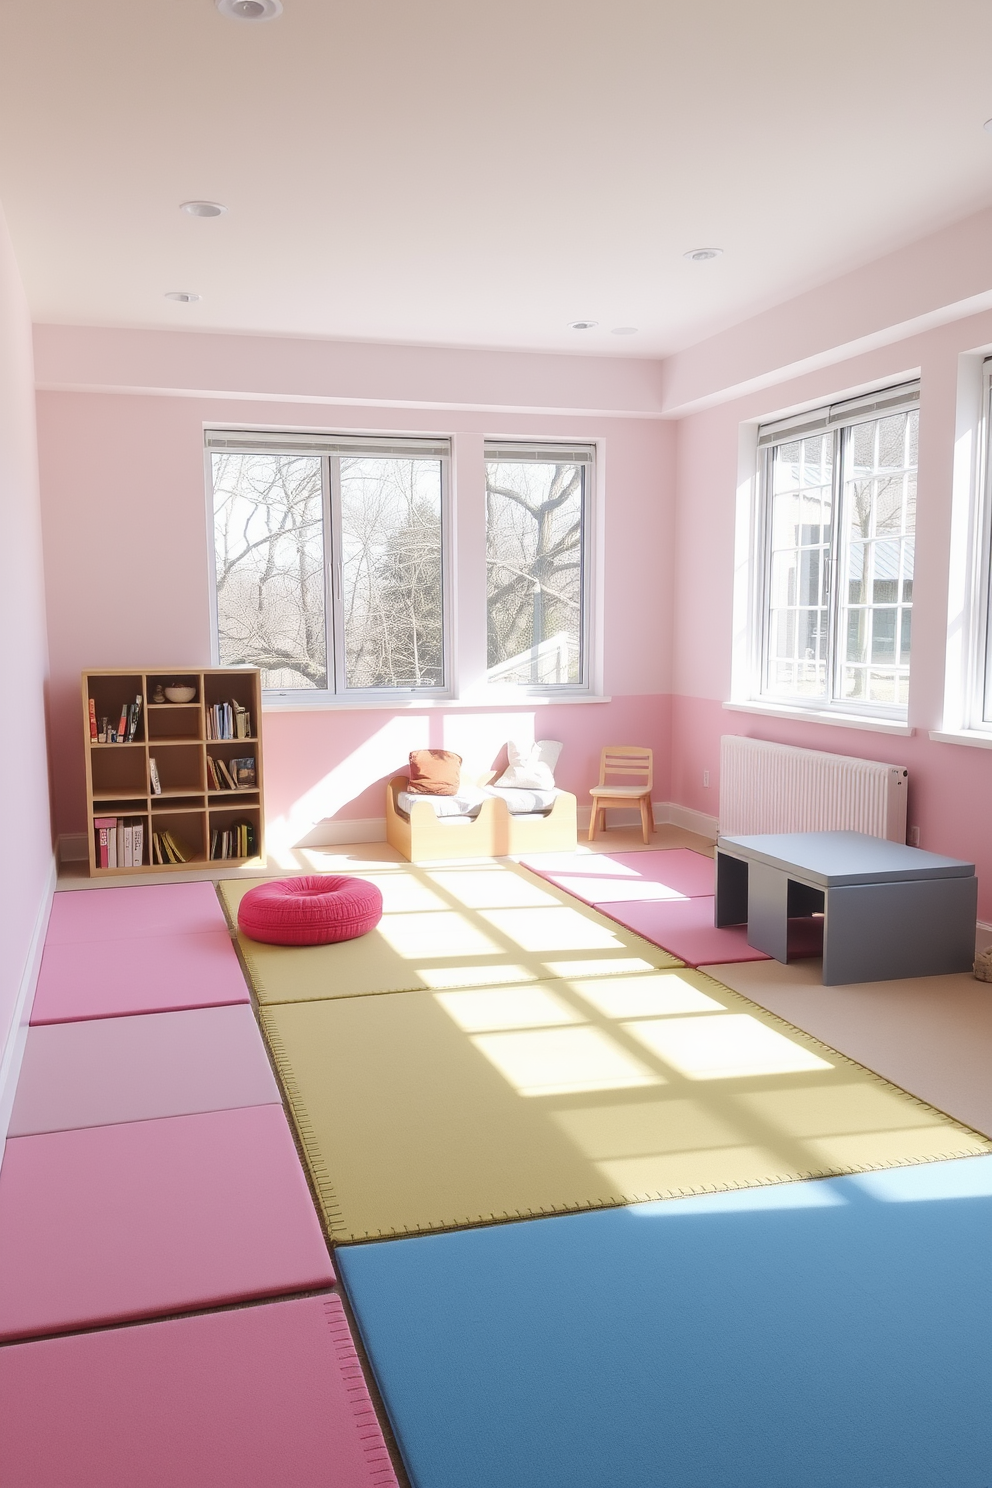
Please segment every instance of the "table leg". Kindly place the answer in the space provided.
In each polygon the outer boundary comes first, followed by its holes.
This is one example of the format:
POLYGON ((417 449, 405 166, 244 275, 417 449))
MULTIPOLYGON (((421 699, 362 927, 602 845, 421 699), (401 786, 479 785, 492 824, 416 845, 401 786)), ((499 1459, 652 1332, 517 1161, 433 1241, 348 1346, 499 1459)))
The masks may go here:
POLYGON ((977 908, 977 879, 973 877, 834 887, 826 891, 822 984, 832 985, 954 973, 972 969, 977 908))
POLYGON ((748 863, 718 850, 716 856, 716 871, 714 921, 716 927, 746 923, 748 915, 748 863))
POLYGON ((788 913, 789 881, 788 874, 764 864, 749 862, 748 867, 748 944, 785 964, 788 959, 788 913))

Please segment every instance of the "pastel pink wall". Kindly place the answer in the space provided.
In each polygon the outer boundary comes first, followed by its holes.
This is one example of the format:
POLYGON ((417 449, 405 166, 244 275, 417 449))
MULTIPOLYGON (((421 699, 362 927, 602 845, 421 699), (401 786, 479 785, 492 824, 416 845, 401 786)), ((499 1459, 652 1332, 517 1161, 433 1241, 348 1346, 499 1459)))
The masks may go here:
POLYGON ((5 636, 8 657, 4 687, 0 688, 0 779, 3 783, 4 850, 0 855, 0 900, 3 930, 0 936, 0 1057, 10 1037, 18 991, 26 970, 35 928, 47 905, 53 859, 46 749, 45 701, 47 661, 39 496, 37 475, 31 328, 18 271, 5 225, 0 216, 0 532, 0 632, 5 636))
POLYGON ((454 388, 460 373, 461 408, 285 401, 285 395, 230 397, 243 382, 320 386, 314 398, 342 398, 350 381, 366 395, 402 392, 382 355, 357 354, 352 377, 340 347, 329 347, 327 365, 321 364, 318 343, 266 340, 268 366, 250 338, 37 328, 40 380, 72 391, 40 391, 38 411, 52 678, 52 752, 57 830, 65 834, 85 830, 79 676, 85 667, 209 665, 208 545, 202 426, 216 422, 312 428, 446 432, 462 438, 493 434, 601 440, 607 475, 603 582, 605 703, 424 709, 340 709, 265 713, 264 726, 268 819, 296 838, 322 819, 359 819, 383 816, 382 781, 401 766, 410 748, 435 740, 488 759, 513 731, 564 740, 560 780, 587 800, 602 743, 618 741, 647 742, 657 750, 658 794, 667 797, 674 427, 651 418, 618 417, 602 410, 634 398, 631 369, 612 363, 576 370, 570 357, 523 357, 517 406, 464 410, 486 394, 509 398, 514 380, 505 354, 482 377, 477 354, 425 352, 421 377, 411 348, 401 348, 408 397, 454 388), (84 375, 100 387, 155 386, 155 392, 86 391, 84 375), (599 411, 561 411, 562 391, 573 406, 579 394, 599 411), (212 383, 225 388, 227 397, 207 394, 212 383), (535 408, 519 403, 524 387, 535 408), (92 357, 81 349, 89 335, 92 357))
MULTIPOLYGON (((961 354, 992 347, 992 315, 985 312, 909 337, 770 386, 686 417, 678 424, 673 726, 671 799, 714 816, 718 813, 720 735, 737 734, 905 765, 910 769, 909 823, 920 827, 921 846, 976 861, 980 879, 980 918, 992 920, 992 751, 932 741, 927 731, 942 728, 956 405, 961 354), (917 374, 921 376, 919 509, 909 721, 915 734, 905 737, 725 710, 721 704, 731 696, 735 513, 741 425, 820 399, 828 400, 865 384, 917 374), (703 771, 709 771, 710 788, 702 786, 703 771)), ((724 387, 729 363, 711 346, 710 387, 724 387)), ((694 349, 684 378, 704 387, 699 347, 694 349)), ((761 361, 760 321, 751 322, 754 365, 761 361)), ((877 307, 861 300, 862 324, 872 324, 877 307)), ((772 341, 781 333, 782 314, 770 316, 772 341)), ((852 315, 849 310, 843 334, 851 332, 852 315)))

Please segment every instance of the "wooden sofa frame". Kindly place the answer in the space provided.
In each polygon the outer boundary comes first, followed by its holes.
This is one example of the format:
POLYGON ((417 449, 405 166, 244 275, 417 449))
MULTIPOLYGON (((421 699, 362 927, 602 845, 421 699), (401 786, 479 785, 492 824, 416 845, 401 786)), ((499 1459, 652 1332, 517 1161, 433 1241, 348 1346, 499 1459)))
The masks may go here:
MULTIPOLYGON (((543 852, 573 851, 577 843, 577 804, 575 795, 560 791, 548 815, 522 818, 511 814, 506 802, 496 797, 486 799, 477 816, 469 820, 438 817, 427 802, 414 802, 408 817, 397 805, 397 795, 408 788, 408 776, 398 774, 389 781, 386 794, 386 835, 388 843, 412 863, 448 859, 518 855, 543 852)), ((477 776, 478 785, 486 785, 496 778, 496 771, 477 776)))

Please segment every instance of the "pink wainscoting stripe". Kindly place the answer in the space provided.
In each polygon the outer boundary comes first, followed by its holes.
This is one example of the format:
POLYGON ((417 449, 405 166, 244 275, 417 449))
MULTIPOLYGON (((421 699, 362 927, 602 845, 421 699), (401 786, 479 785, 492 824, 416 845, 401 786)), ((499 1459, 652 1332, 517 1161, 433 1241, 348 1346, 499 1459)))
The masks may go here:
POLYGON ((9 1139, 0 1176, 0 1338, 28 1337, 329 1285, 335 1277, 283 1111, 274 1105, 9 1139))
POLYGON ((588 904, 662 901, 714 895, 714 865, 712 859, 685 849, 670 850, 607 854, 555 854, 537 855, 522 860, 528 868, 588 904))
MULTIPOLYGON (((113 940, 46 945, 31 1020, 38 1024, 249 1002, 248 990, 227 930, 113 940)), ((101 891, 110 898, 113 891, 101 891)))
POLYGON ((0 1461, 0 1488, 283 1488, 395 1488, 396 1479, 368 1394, 339 1297, 333 1294, 77 1336, 16 1345, 0 1350, 0 1396, 5 1404, 4 1446, 0 1461))
POLYGON ((8 1135, 14 1137, 75 1128, 123 1123, 279 1102, 280 1097, 251 1008, 243 1004, 136 1016, 55 1023, 29 1029, 8 1135))
POLYGON ((213 884, 208 881, 165 885, 130 886, 61 892, 55 895, 46 941, 49 946, 163 935, 173 933, 203 933, 226 929, 226 922, 213 884))

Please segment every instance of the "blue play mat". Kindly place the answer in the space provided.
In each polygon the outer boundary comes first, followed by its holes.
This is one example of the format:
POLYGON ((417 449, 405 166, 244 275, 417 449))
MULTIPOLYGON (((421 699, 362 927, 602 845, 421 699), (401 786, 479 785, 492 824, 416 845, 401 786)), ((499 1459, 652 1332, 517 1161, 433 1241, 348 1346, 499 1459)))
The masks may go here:
POLYGON ((978 1157, 860 1176, 801 1183, 337 1249, 336 1256, 415 1488, 992 1488, 992 1157, 978 1157))

